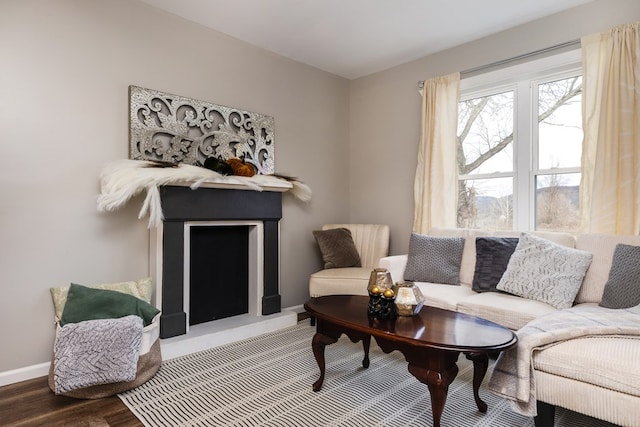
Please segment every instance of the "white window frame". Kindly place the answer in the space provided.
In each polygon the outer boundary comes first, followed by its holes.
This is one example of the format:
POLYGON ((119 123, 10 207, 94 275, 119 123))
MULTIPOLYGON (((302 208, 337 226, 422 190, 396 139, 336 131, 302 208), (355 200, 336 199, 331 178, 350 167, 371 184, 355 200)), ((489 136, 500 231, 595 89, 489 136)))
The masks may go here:
POLYGON ((474 174, 460 175, 459 180, 508 177, 513 177, 513 231, 530 231, 535 229, 535 212, 536 176, 551 173, 579 173, 581 168, 538 169, 537 125, 538 111, 532 107, 537 104, 537 85, 543 83, 569 77, 577 73, 581 75, 581 51, 579 48, 565 52, 532 60, 497 70, 462 78, 460 82, 460 102, 505 91, 514 91, 514 119, 513 172, 502 172, 490 174, 474 174))

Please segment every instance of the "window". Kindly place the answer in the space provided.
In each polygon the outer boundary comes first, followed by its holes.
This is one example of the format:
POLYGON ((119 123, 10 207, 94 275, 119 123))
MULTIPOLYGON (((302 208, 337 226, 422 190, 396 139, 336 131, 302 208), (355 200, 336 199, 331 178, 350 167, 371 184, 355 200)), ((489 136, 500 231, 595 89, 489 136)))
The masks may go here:
POLYGON ((581 92, 582 84, 579 50, 461 80, 458 128, 458 202, 457 227, 513 230, 538 230, 575 231, 578 226, 579 215, 578 202, 582 137, 581 120, 581 92))

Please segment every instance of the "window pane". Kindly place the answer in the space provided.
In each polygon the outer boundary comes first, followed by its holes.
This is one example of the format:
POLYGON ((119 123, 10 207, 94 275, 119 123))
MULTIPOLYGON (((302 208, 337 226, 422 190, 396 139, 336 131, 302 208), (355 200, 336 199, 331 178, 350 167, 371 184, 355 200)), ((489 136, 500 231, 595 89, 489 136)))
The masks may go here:
POLYGON ((576 232, 579 224, 579 187, 581 174, 577 173, 571 174, 558 174, 538 175, 536 178, 536 230, 547 230, 576 232))
POLYGON ((513 91, 501 93, 459 102, 458 135, 459 150, 458 161, 458 167, 460 175, 502 172, 513 172, 513 127, 514 95, 513 91))
POLYGON ((459 181, 458 214, 457 226, 463 228, 482 228, 511 230, 513 222, 513 178, 492 178, 490 179, 464 180, 459 181))
POLYGON ((582 132, 581 93, 582 81, 581 76, 570 78, 538 85, 539 147, 539 169, 548 169, 562 167, 579 167, 581 162, 582 132))

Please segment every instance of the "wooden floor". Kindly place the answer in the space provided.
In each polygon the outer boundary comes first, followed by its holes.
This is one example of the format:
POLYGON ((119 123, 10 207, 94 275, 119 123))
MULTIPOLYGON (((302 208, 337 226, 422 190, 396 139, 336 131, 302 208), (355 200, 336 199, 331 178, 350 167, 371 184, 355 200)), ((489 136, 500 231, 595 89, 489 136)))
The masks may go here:
POLYGON ((143 425, 129 410, 117 396, 92 400, 84 400, 61 396, 56 396, 49 388, 46 377, 42 377, 0 387, 0 426, 22 426, 26 427, 39 426, 91 427, 120 426, 142 427, 143 425))
MULTIPOLYGON (((86 400, 54 395, 48 385, 46 376, 0 387, 0 427, 27 427, 43 426, 54 427, 143 427, 143 425, 117 396, 92 400, 86 400)), ((305 313, 299 313, 298 320, 310 317, 305 313)))

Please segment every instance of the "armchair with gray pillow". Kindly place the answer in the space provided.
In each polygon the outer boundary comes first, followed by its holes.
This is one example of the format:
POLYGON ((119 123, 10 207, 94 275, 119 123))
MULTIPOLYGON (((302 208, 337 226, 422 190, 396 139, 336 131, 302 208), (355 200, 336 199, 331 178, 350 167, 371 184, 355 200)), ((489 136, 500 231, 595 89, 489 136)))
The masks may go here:
POLYGON ((372 270, 377 267, 380 259, 388 256, 390 231, 388 225, 372 224, 328 224, 313 232, 322 256, 324 268, 317 272, 311 274, 309 281, 309 292, 311 297, 336 294, 367 295, 367 285, 372 270))

